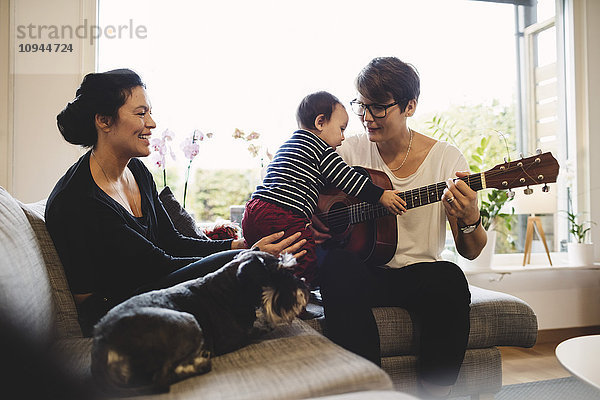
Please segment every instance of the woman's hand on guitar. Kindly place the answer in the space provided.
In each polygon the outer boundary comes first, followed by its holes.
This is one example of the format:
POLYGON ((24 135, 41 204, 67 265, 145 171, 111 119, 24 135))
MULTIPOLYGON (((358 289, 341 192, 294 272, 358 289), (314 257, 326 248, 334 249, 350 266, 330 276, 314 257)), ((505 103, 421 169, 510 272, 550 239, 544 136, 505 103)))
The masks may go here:
POLYGON ((280 240, 283 236, 285 232, 277 232, 262 238, 251 247, 258 247, 258 249, 272 254, 278 256, 282 253, 291 253, 297 259, 305 255, 307 250, 300 250, 302 246, 306 243, 306 239, 298 240, 301 235, 301 232, 297 232, 287 238, 280 240))
POLYGON ((321 244, 330 239, 331 239, 331 235, 327 233, 329 229, 320 219, 320 218, 313 214, 312 220, 312 224, 309 226, 313 233, 313 237, 316 244, 321 244))
POLYGON ((398 195, 399 191, 397 190, 385 190, 381 197, 380 197, 379 201, 383 206, 387 208, 389 212, 395 215, 400 215, 406 212, 406 202, 398 195))
MULTIPOLYGON (((456 180, 448 179, 446 188, 442 197, 442 202, 448 215, 456 218, 466 225, 474 224, 478 220, 480 215, 476 192, 471 189, 465 182, 459 179, 456 180)), ((460 178, 470 175, 468 172, 456 172, 456 176, 460 178)))

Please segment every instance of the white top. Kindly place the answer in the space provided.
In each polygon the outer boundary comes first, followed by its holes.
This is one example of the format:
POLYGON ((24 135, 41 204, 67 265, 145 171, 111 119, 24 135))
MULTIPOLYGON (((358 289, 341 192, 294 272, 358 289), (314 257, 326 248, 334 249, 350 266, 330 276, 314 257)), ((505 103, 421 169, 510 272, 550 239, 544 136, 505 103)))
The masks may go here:
MULTIPOLYGON (((434 144, 425 159, 416 172, 405 178, 398 178, 390 170, 381 157, 375 143, 369 141, 367 134, 361 134, 348 137, 337 150, 342 157, 349 165, 369 168, 385 172, 391 180, 394 189, 405 191, 445 181, 450 178, 456 178, 455 171, 468 171, 468 163, 458 148, 446 142, 439 141, 434 144)), ((441 260, 441 253, 445 247, 446 224, 446 213, 440 202, 410 209, 401 216, 397 216, 398 239, 395 256, 387 265, 394 268, 398 268, 415 263, 441 260)))

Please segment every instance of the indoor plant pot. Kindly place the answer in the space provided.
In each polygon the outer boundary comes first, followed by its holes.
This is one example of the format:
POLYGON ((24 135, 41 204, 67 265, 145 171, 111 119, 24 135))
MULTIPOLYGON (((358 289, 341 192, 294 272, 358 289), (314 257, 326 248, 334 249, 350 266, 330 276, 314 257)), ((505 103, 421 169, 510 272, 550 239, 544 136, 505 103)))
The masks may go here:
POLYGON ((588 266, 593 264, 594 254, 594 245, 591 243, 567 243, 568 251, 568 258, 570 266, 588 266))

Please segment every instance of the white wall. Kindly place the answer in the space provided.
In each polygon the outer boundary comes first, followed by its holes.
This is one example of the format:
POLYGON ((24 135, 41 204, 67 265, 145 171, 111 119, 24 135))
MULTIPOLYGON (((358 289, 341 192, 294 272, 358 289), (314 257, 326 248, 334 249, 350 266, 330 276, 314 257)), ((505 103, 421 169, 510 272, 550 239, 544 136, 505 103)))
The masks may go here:
POLYGON ((484 274, 468 275, 469 283, 482 288, 503 292, 516 296, 529 304, 537 315, 539 329, 556 329, 572 327, 600 326, 600 270, 563 270, 526 271, 516 272, 504 275, 489 273, 484 274))
MULTIPOLYGON (((574 198, 578 212, 590 212, 582 219, 595 221, 600 224, 600 159, 597 155, 597 151, 600 147, 600 80, 600 48, 598 41, 600 34, 600 1, 594 0, 573 0, 568 2, 567 13, 573 16, 573 24, 567 28, 567 34, 574 37, 575 44, 571 56, 569 77, 574 84, 574 90, 567 99, 570 103, 571 118, 569 122, 569 158, 576 161, 578 173, 574 198)), ((595 250, 595 260, 600 259, 600 225, 592 225, 591 240, 596 243, 595 250)))
POLYGON ((580 42, 585 44, 585 56, 575 61, 581 63, 581 71, 584 72, 581 78, 583 96, 581 105, 587 107, 587 119, 581 121, 582 133, 586 134, 588 142, 578 149, 578 154, 589 150, 589 180, 587 188, 589 201, 590 219, 598 224, 592 228, 592 239, 595 243, 595 260, 600 260, 600 157, 598 153, 600 149, 600 0, 579 0, 574 3, 581 7, 574 9, 579 19, 582 38, 580 42))
MULTIPOLYGON (((72 100, 83 75, 94 70, 94 48, 86 38, 71 38, 51 39, 47 37, 50 28, 45 28, 43 37, 39 38, 38 26, 70 26, 75 28, 81 25, 86 18, 91 25, 95 22, 95 2, 88 0, 56 0, 49 2, 30 0, 3 0, 2 5, 2 27, 9 27, 0 31, 3 54, 8 54, 0 70, 5 88, 0 86, 3 95, 2 112, 6 111, 7 118, 2 120, 0 140, 0 150, 3 156, 0 160, 0 184, 20 200, 27 202, 35 201, 47 196, 57 180, 81 153, 80 149, 65 142, 56 128, 56 116, 68 101, 72 100), (19 44, 35 44, 72 44, 73 52, 19 52, 19 44), (32 24, 33 30, 27 29, 32 24)), ((84 30, 80 29, 80 36, 84 36, 84 30)))
POLYGON ((9 78, 10 72, 10 65, 8 56, 10 45, 9 46, 10 28, 9 24, 10 6, 8 0, 0 0, 0 53, 2 56, 0 58, 0 185, 10 190, 9 181, 9 174, 8 167, 11 162, 12 146, 9 142, 9 132, 12 132, 11 120, 8 116, 12 114, 11 107, 11 97, 12 90, 9 86, 11 81, 9 78))

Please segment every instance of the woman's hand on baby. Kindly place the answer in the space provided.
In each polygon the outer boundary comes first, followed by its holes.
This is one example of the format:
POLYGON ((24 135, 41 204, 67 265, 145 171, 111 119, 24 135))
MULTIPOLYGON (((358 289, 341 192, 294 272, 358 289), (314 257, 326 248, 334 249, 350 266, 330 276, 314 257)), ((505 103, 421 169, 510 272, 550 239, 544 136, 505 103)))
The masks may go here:
POLYGON ((265 237, 256 242, 253 247, 257 247, 261 250, 272 254, 278 256, 282 253, 290 253, 297 259, 305 255, 307 250, 300 250, 306 242, 306 239, 298 240, 301 235, 300 231, 282 240, 280 240, 283 236, 285 232, 278 232, 273 234, 272 234, 265 237))
POLYGON ((389 210, 392 214, 396 215, 400 215, 406 212, 406 202, 398 195, 399 191, 397 190, 385 190, 381 197, 380 196, 379 202, 389 210))

